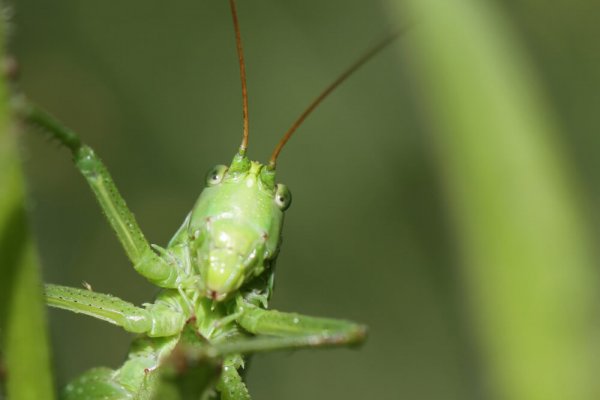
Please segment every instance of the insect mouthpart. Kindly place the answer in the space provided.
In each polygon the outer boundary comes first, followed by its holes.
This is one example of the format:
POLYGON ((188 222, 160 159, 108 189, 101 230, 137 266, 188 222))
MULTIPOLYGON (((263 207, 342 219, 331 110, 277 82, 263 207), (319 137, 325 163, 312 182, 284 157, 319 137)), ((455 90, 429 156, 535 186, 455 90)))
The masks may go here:
POLYGON ((221 301, 227 298, 228 294, 237 290, 244 283, 244 268, 243 257, 237 252, 230 248, 214 248, 209 251, 208 264, 204 274, 205 278, 206 296, 217 301, 221 301))
POLYGON ((207 293, 207 297, 215 301, 222 301, 226 296, 227 295, 221 294, 213 290, 209 290, 207 293))

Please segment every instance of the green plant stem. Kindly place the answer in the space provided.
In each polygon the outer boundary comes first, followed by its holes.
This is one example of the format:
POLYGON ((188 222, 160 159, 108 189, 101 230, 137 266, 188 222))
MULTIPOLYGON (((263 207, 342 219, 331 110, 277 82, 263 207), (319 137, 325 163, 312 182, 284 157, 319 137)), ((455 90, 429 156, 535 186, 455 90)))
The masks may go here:
POLYGON ((591 244, 592 240, 581 205, 579 189, 558 142, 559 132, 537 86, 535 76, 501 12, 490 3, 473 0, 407 0, 395 2, 395 14, 415 21, 415 29, 407 37, 409 58, 413 65, 439 164, 464 257, 463 272, 488 389, 492 398, 522 400, 598 399, 600 394, 597 376, 598 300, 597 276, 591 244))
MULTIPOLYGON (((54 395, 46 328, 45 309, 42 296, 38 262, 34 245, 30 235, 24 203, 24 187, 15 138, 11 128, 10 113, 6 83, 0 77, 0 352, 2 373, 0 377, 0 388, 10 400, 40 400, 53 399, 54 395)), ((4 55, 4 21, 0 21, 0 54, 4 55)))

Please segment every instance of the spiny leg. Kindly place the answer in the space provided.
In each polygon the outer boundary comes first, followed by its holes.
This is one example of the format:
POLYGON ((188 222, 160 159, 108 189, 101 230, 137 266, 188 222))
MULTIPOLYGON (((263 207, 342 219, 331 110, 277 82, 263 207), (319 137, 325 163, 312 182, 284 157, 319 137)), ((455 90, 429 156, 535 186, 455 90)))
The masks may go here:
POLYGON ((174 335, 180 333, 186 321, 184 315, 160 303, 150 305, 146 308, 141 308, 111 295, 94 292, 88 290, 57 285, 47 284, 45 288, 46 301, 50 306, 94 317, 122 327, 126 331, 134 333, 144 333, 152 337, 161 337, 174 335))
POLYGON ((17 102, 17 110, 24 120, 46 131, 71 151, 76 167, 82 174, 89 184, 94 194, 129 258, 133 264, 136 271, 158 286, 172 288, 177 287, 179 283, 177 269, 155 253, 151 247, 119 192, 106 167, 90 147, 82 143, 80 139, 74 132, 63 126, 49 114, 24 100, 17 102))
POLYGON ((293 313, 286 313, 273 310, 266 310, 244 302, 241 306, 243 311, 237 321, 240 326, 258 337, 225 343, 218 343, 213 345, 214 351, 218 354, 222 355, 240 353, 251 353, 300 348, 346 346, 360 345, 366 338, 367 330, 366 326, 348 321, 314 317, 293 313))
POLYGON ((243 361, 240 355, 231 355, 225 359, 217 385, 217 389, 221 395, 221 400, 250 400, 251 398, 247 388, 240 375, 238 370, 243 365, 243 361))
MULTIPOLYGON (((229 360, 239 359, 239 355, 280 350, 304 348, 359 345, 366 339, 366 327, 347 321, 313 317, 292 313, 285 313, 273 310, 266 310, 243 301, 238 304, 240 315, 237 319, 238 324, 251 333, 258 335, 257 337, 226 342, 214 343, 208 348, 203 349, 208 357, 227 356, 229 360)), ((250 398, 245 385, 237 371, 241 365, 230 364, 229 369, 227 362, 223 368, 221 377, 217 387, 221 394, 223 400, 246 400, 250 398)))
POLYGON ((114 381, 114 375, 115 371, 104 367, 98 367, 85 372, 79 377, 68 384, 61 393, 60 400, 81 400, 82 398, 123 400, 132 399, 132 394, 126 388, 114 381))

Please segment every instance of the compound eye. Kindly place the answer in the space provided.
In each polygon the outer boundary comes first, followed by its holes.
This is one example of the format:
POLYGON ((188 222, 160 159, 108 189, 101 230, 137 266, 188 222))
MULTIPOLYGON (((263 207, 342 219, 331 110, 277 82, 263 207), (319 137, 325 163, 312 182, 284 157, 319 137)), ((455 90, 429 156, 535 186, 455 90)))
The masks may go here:
POLYGON ((284 212, 290 206, 292 198, 291 193, 287 187, 283 184, 277 184, 276 189, 275 196, 274 200, 277 206, 284 212))
POLYGON ((217 165, 209 171, 206 177, 206 185, 210 187, 210 186, 214 186, 220 183, 228 169, 227 166, 223 165, 217 165))

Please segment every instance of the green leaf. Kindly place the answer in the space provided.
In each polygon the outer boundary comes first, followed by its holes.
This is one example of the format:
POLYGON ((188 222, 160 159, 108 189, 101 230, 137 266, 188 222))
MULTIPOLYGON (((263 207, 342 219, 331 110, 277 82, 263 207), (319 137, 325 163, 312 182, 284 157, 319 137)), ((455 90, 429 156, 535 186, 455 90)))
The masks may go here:
POLYGON ((545 103, 534 72, 509 26, 493 3, 473 0, 400 0, 393 5, 395 16, 413 21, 413 28, 406 38, 408 57, 411 62, 439 164, 439 171, 447 190, 449 204, 463 254, 467 296, 487 380, 493 398, 528 400, 597 399, 600 393, 594 362, 598 327, 596 323, 597 277, 594 267, 590 231, 580 203, 580 190, 560 145, 560 133, 545 103))
MULTIPOLYGON (((7 89, 4 81, 0 78, 0 353, 2 389, 10 400, 41 400, 54 398, 54 393, 50 366, 45 317, 37 257, 29 231, 24 202, 24 188, 14 135, 11 129, 7 89)), ((4 22, 0 20, 0 54, 4 53, 4 22)))

